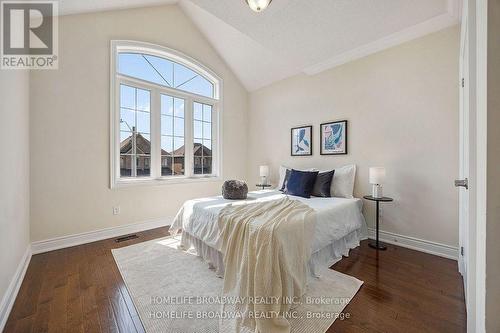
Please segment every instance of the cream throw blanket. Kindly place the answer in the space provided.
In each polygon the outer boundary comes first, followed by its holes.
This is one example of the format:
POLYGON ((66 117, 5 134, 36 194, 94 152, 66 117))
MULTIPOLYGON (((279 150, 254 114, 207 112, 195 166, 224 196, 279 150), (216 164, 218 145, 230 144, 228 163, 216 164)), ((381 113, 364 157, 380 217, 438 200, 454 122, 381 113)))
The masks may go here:
POLYGON ((303 203, 286 198, 262 203, 226 206, 220 213, 218 219, 225 268, 223 297, 232 301, 224 303, 222 307, 223 313, 239 314, 242 316, 227 316, 220 319, 220 332, 226 333, 243 332, 276 333, 290 333, 290 325, 286 317, 293 306, 292 299, 298 302, 305 292, 308 275, 308 263, 311 253, 311 243, 314 231, 315 211, 303 203))

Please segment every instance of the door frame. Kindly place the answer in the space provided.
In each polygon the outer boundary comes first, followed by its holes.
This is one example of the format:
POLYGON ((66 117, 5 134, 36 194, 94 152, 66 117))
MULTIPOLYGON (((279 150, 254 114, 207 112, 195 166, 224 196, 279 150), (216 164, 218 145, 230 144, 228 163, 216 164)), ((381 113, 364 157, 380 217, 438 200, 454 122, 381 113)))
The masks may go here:
POLYGON ((469 94, 469 216, 468 225, 465 229, 467 233, 465 242, 468 248, 465 254, 466 268, 466 286, 467 332, 485 333, 486 259, 486 189, 487 179, 486 175, 487 149, 487 34, 488 0, 463 0, 463 8, 467 16, 466 22, 467 26, 469 54, 468 79, 465 86, 469 94))

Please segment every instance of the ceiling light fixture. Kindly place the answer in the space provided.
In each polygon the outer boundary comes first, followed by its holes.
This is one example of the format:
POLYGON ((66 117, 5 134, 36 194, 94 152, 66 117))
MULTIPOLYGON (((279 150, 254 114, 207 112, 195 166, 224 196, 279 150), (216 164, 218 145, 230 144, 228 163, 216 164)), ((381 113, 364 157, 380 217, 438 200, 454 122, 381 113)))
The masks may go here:
POLYGON ((246 1, 248 5, 252 10, 256 12, 260 12, 264 10, 269 6, 272 1, 273 0, 246 0, 246 1))

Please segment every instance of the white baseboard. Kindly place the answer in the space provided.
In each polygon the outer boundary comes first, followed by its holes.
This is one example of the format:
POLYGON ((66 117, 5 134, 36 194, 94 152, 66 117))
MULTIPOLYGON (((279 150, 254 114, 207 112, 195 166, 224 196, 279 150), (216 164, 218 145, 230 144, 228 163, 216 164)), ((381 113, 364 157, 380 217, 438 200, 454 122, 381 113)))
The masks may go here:
POLYGON ((18 293, 24 278, 27 269, 31 259, 31 248, 29 244, 23 256, 9 285, 0 304, 0 332, 2 332, 6 324, 9 315, 13 306, 18 293))
MULTIPOLYGON (((458 260, 459 251, 457 247, 447 245, 416 238, 397 234, 385 231, 379 230, 379 237, 380 241, 423 252, 451 259, 458 260)), ((376 230, 372 228, 368 228, 368 237, 371 239, 375 239, 376 230)))
POLYGON ((133 224, 108 228, 72 235, 64 236, 46 240, 33 242, 31 245, 32 254, 37 254, 88 243, 132 233, 148 230, 169 225, 173 219, 170 218, 162 218, 133 224))

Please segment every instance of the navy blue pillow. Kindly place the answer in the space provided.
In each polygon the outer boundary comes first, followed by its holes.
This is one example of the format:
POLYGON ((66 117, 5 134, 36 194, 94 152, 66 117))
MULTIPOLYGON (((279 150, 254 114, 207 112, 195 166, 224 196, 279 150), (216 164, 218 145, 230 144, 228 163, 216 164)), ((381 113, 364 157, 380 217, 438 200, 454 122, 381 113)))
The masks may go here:
POLYGON ((306 198, 310 198, 312 193, 313 189, 318 173, 318 171, 311 171, 313 172, 305 171, 300 171, 292 169, 287 183, 285 193, 291 195, 298 196, 306 198))
POLYGON ((312 195, 318 197, 331 197, 331 192, 330 194, 331 186, 335 170, 333 170, 328 172, 319 173, 314 184, 313 189, 312 195))

